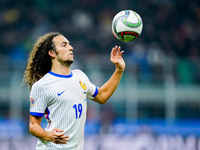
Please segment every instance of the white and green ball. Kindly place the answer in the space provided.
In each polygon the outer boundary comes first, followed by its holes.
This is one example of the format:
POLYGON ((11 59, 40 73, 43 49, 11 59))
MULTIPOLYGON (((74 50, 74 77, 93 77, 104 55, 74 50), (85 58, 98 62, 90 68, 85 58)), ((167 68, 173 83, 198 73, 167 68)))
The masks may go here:
POLYGON ((124 42, 129 42, 135 39, 141 34, 143 27, 143 23, 141 18, 138 13, 134 12, 136 11, 128 10, 123 10, 116 14, 114 18, 113 17, 112 26, 112 31, 115 37, 120 40, 124 42))

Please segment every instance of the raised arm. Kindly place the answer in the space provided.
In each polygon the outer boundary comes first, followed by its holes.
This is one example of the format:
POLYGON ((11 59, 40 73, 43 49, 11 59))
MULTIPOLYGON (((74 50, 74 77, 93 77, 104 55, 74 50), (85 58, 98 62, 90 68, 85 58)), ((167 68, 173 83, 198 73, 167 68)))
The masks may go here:
POLYGON ((101 104, 105 104, 106 102, 114 92, 116 89, 119 83, 124 71, 125 67, 125 63, 123 58, 122 57, 122 53, 123 55, 124 51, 121 51, 121 47, 116 46, 112 48, 110 60, 111 60, 111 62, 115 64, 116 68, 113 74, 109 80, 101 87, 98 89, 98 93, 94 99, 93 100, 101 104))

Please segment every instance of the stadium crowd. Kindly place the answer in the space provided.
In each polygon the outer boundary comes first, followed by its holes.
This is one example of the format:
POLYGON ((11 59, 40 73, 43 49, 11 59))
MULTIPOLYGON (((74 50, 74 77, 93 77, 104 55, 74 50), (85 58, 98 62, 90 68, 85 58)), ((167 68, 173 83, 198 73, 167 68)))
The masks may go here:
MULTIPOLYGON (((111 0, 107 1, 99 0, 78 0, 70 1, 60 0, 59 2, 51 0, 28 0, 15 1, 8 0, 4 1, 0 1, 0 29, 1 27, 0 52, 1 56, 7 56, 15 60, 25 61, 35 39, 49 31, 57 31, 62 33, 69 39, 75 50, 75 54, 88 54, 92 55, 103 54, 108 54, 111 48, 114 44, 121 45, 124 50, 128 58, 127 61, 138 66, 138 70, 144 78, 148 78, 148 73, 152 71, 158 74, 162 72, 161 66, 165 57, 170 58, 175 68, 175 72, 174 75, 178 82, 187 83, 200 83, 199 60, 199 51, 200 45, 199 41, 200 33, 200 2, 197 0, 192 1, 182 0, 154 0, 152 1, 138 0, 131 1, 127 0, 119 1, 111 0), (141 35, 136 41, 128 43, 124 43, 117 40, 113 35, 111 29, 111 25, 112 19, 116 13, 125 9, 130 9, 139 13, 143 20, 144 27, 141 35)), ((154 77, 159 81, 159 76, 154 77)))

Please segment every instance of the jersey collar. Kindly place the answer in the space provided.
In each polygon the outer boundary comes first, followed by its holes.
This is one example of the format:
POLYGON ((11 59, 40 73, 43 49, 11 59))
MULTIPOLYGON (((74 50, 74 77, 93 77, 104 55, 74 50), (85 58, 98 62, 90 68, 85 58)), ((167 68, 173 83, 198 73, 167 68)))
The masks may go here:
POLYGON ((71 78, 73 75, 72 71, 69 75, 63 75, 55 73, 51 71, 49 71, 49 75, 50 74, 57 77, 66 78, 71 78))

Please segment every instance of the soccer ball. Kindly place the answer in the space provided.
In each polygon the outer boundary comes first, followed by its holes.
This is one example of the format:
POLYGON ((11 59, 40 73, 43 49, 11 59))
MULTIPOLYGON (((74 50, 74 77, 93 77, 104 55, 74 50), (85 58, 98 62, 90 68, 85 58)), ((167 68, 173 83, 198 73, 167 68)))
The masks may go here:
POLYGON ((113 17, 112 26, 112 31, 115 37, 120 40, 125 42, 129 42, 135 39, 141 34, 143 27, 143 23, 141 17, 135 11, 129 10, 123 10, 116 14, 114 18, 113 17))

